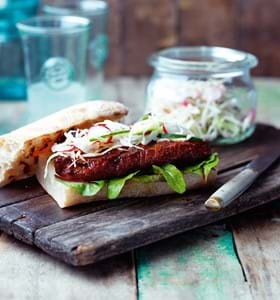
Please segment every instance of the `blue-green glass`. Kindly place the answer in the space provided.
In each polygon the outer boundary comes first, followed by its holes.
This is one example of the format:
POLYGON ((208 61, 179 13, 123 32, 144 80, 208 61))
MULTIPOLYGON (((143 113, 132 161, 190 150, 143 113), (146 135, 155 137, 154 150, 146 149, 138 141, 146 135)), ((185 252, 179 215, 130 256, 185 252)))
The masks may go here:
POLYGON ((23 58, 21 43, 19 37, 18 32, 15 25, 17 22, 36 15, 39 3, 39 0, 7 0, 0 4, 0 80, 0 99, 11 100, 21 100, 26 98, 26 86, 25 82, 23 58))

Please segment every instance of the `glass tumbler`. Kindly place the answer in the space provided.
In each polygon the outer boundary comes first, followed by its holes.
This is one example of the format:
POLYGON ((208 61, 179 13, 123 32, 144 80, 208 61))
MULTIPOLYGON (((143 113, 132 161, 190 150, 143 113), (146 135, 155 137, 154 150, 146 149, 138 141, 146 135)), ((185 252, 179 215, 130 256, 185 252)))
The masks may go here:
POLYGON ((99 99, 102 97, 102 89, 104 74, 104 67, 108 54, 108 36, 107 31, 109 7, 107 1, 101 0, 63 0, 58 3, 43 6, 43 10, 46 15, 58 16, 69 15, 75 15, 85 17, 89 19, 93 25, 90 34, 90 40, 88 45, 87 60, 87 80, 86 84, 88 100, 99 99))
POLYGON ((85 80, 86 74, 86 57, 89 33, 90 31, 90 21, 85 18, 70 16, 55 17, 49 16, 39 16, 21 22, 16 24, 22 38, 25 64, 25 69, 27 80, 28 109, 27 121, 30 122, 69 106, 79 103, 86 100, 85 80))

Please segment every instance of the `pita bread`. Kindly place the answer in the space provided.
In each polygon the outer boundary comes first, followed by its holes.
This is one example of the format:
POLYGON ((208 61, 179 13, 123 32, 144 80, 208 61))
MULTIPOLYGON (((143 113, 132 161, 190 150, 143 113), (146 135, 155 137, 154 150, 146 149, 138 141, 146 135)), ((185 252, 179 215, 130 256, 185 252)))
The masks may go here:
POLYGON ((127 109, 121 104, 117 102, 103 101, 101 100, 82 103, 60 111, 14 131, 8 134, 0 136, 0 187, 8 184, 14 181, 23 179, 34 175, 38 161, 39 155, 46 154, 50 154, 50 149, 56 140, 63 135, 65 131, 74 128, 88 128, 93 124, 108 119, 114 121, 119 120, 127 114, 127 109))

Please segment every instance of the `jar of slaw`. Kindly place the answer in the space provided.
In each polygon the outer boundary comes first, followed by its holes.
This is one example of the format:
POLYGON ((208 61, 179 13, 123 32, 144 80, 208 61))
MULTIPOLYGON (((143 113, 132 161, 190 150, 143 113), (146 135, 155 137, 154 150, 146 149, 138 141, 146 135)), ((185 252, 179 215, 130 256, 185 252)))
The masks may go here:
POLYGON ((254 132, 256 116, 256 92, 249 71, 259 63, 254 55, 233 49, 218 47, 203 47, 179 47, 166 49, 152 55, 149 61, 150 65, 154 67, 154 73, 147 87, 147 94, 146 111, 164 120, 176 122, 187 129, 191 135, 218 144, 231 144, 239 142, 250 136, 254 132))

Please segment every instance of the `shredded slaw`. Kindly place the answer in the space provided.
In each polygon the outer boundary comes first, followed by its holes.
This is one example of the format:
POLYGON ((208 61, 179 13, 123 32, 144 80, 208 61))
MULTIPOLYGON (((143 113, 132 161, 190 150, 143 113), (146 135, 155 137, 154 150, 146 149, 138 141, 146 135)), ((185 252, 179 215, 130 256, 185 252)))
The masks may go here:
POLYGON ((139 121, 130 126, 120 123, 107 120, 94 124, 91 128, 82 130, 78 129, 69 131, 64 134, 65 138, 63 142, 54 144, 51 149, 53 153, 48 159, 45 170, 45 178, 47 175, 48 164, 57 156, 72 157, 72 163, 75 167, 77 160, 84 160, 89 157, 96 157, 101 156, 114 149, 118 149, 125 152, 130 147, 134 147, 143 150, 142 145, 146 145, 154 141, 160 142, 167 140, 189 140, 194 137, 186 128, 180 126, 176 123, 168 121, 164 121, 152 115, 145 115, 142 120, 139 121))
POLYGON ((189 133, 204 140, 213 141, 220 137, 225 138, 233 138, 246 132, 255 120, 255 111, 251 110, 246 116, 242 111, 236 98, 228 94, 227 89, 221 80, 210 80, 206 81, 196 80, 176 80, 168 78, 160 78, 154 82, 150 90, 149 100, 147 110, 157 117, 167 120, 175 120, 184 126, 189 133))

